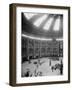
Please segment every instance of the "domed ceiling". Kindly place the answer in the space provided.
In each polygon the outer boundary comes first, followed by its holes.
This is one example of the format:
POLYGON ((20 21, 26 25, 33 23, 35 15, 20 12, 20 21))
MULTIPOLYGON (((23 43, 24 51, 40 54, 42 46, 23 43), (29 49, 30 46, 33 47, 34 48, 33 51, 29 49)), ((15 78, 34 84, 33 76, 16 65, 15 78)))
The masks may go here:
POLYGON ((63 38, 63 15, 61 14, 55 14, 41 13, 21 13, 21 17, 22 25, 21 23, 22 27, 22 34, 23 34, 36 37, 45 38, 63 38))

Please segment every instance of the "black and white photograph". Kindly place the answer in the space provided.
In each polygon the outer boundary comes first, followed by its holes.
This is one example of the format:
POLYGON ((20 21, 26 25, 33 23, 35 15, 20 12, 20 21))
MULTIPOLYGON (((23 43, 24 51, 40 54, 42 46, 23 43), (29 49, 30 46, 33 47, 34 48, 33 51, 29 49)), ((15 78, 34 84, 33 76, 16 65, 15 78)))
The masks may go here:
POLYGON ((21 15, 21 28, 22 26, 21 31, 22 29, 21 34, 21 59, 22 57, 21 66, 21 77, 33 77, 46 76, 63 75, 63 15, 61 14, 54 14, 46 13, 48 14, 42 13, 26 13, 22 12, 21 15))
POLYGON ((29 85, 38 85, 49 84, 68 83, 70 82, 70 7, 60 6, 39 5, 25 4, 11 4, 10 11, 10 31, 11 38, 10 47, 11 50, 10 55, 10 84, 15 86, 24 85, 24 86, 29 85), (11 17, 12 16, 13 14, 13 17, 11 17))

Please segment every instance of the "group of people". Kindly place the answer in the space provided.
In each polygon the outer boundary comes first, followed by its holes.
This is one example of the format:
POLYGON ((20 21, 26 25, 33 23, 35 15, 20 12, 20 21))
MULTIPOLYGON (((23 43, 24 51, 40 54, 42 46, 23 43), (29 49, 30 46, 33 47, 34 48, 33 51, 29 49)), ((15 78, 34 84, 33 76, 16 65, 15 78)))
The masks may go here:
MULTIPOLYGON (((30 68, 26 69, 26 72, 23 73, 23 77, 32 77, 34 76, 37 77, 37 76, 43 76, 43 72, 42 71, 39 71, 40 66, 43 64, 44 65, 43 63, 48 63, 44 61, 41 61, 39 58, 38 60, 33 62, 33 65, 34 65, 35 69, 31 70, 30 68)), ((49 59, 48 66, 50 67, 51 70, 52 70, 52 73, 54 73, 55 70, 59 70, 61 76, 63 74, 63 62, 62 62, 62 59, 59 61, 59 63, 57 61, 53 61, 53 60, 49 59), (55 63, 54 65, 52 63, 55 63), (56 62, 56 63, 55 62, 56 62)), ((31 61, 27 63, 31 64, 31 61)))
MULTIPOLYGON (((58 63, 52 66, 51 67, 52 72, 55 70, 59 69, 60 71, 60 75, 64 74, 63 73, 63 64, 61 59, 60 63, 58 63)), ((50 64, 51 66, 51 62, 50 60, 50 64)))

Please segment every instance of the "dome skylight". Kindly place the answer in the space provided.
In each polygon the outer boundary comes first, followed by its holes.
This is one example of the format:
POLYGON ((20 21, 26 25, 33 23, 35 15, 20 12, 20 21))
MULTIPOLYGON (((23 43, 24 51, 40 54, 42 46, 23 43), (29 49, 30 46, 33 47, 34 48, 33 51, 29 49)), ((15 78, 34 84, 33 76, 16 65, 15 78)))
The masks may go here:
POLYGON ((53 29, 55 31, 59 31, 60 27, 60 16, 56 19, 53 29))
POLYGON ((24 13, 24 14, 27 19, 28 20, 31 21, 31 23, 38 28, 39 27, 39 28, 42 28, 43 30, 45 30, 45 31, 49 31, 51 27, 52 26, 52 29, 53 31, 59 31, 60 30, 60 26, 62 26, 60 25, 61 24, 61 18, 60 18, 61 16, 60 15, 56 15, 56 14, 43 14, 43 15, 40 13, 40 14, 39 13, 24 13), (54 21, 54 25, 52 25, 53 22, 54 21), (32 19, 33 18, 33 20, 32 21, 30 19, 32 19), (56 19, 55 17, 57 17, 56 19), (40 15, 42 15, 40 16, 40 15), (49 18, 48 18, 49 17, 49 18), (54 20, 55 20, 55 21, 54 20))
POLYGON ((55 19, 53 17, 49 19, 45 24, 43 28, 44 29, 47 31, 48 31, 51 25, 53 20, 55 19))
POLYGON ((38 14, 36 13, 24 13, 25 17, 29 20, 34 16, 38 14))
POLYGON ((46 14, 36 20, 34 23, 35 26, 39 27, 40 25, 48 16, 46 14))

